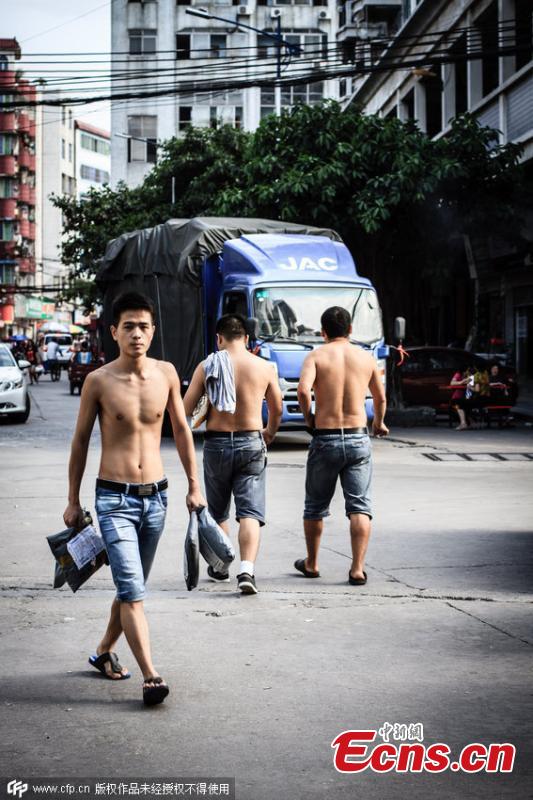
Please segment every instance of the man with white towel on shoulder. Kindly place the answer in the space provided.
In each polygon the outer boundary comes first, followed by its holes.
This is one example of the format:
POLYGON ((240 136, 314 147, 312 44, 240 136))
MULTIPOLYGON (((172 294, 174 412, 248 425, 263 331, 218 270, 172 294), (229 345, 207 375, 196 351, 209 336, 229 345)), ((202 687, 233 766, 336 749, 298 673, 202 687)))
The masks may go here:
MULTIPOLYGON (((236 314, 226 314, 219 319, 216 326, 218 351, 212 354, 196 368, 184 400, 186 415, 191 416, 199 401, 206 392, 209 400, 204 449, 204 478, 209 512, 225 532, 229 534, 229 511, 232 492, 235 501, 236 518, 239 523, 240 572, 237 576, 238 588, 243 594, 256 594, 255 567, 260 538, 260 529, 265 523, 266 448, 273 441, 280 423, 282 412, 282 397, 275 371, 269 363, 254 355, 247 348, 248 339, 244 318, 236 314), (263 398, 268 403, 268 425, 263 430, 262 415, 263 398)), ((209 565, 208 576, 217 581, 229 581, 229 574, 216 572, 209 565)))

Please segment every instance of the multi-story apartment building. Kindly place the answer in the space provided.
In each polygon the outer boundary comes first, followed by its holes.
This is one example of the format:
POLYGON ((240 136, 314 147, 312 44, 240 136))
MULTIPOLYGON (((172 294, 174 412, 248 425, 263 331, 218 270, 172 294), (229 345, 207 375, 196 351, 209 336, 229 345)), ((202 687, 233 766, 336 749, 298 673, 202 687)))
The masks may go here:
POLYGON ((39 193, 38 218, 40 233, 38 244, 42 274, 43 285, 59 287, 68 270, 61 262, 62 212, 53 205, 50 198, 52 194, 76 196, 75 132, 73 110, 64 106, 43 105, 41 110, 39 129, 38 152, 38 176, 40 189, 39 193))
MULTIPOLYGON (((341 95, 345 104, 354 103, 365 112, 413 121, 432 138, 446 136, 453 118, 468 110, 482 123, 499 131, 499 143, 515 142, 523 144, 523 167, 526 179, 533 182, 533 0, 378 0, 347 0, 338 35, 344 43, 347 62, 375 68, 370 73, 341 82, 341 95), (393 37, 385 50, 379 38, 384 36, 393 37), (443 60, 442 64, 431 62, 431 53, 443 60)), ((501 241, 495 241, 488 230, 483 240, 468 243, 465 249, 468 272, 479 293, 479 319, 489 345, 492 338, 496 350, 504 343, 511 350, 520 373, 533 377, 533 207, 522 211, 526 222, 523 248, 509 252, 501 241)), ((453 315, 437 301, 434 316, 436 328, 447 329, 438 320, 453 320, 453 315)))
POLYGON ((75 168, 76 190, 78 199, 82 199, 89 189, 93 188, 98 189, 110 182, 110 133, 79 120, 75 120, 75 144, 74 148, 75 158, 75 168))
MULTIPOLYGON (((308 69, 327 64, 330 47, 336 47, 337 16, 337 0, 207 0, 135 0, 117 0, 112 5, 112 57, 113 89, 117 94, 126 90, 163 89, 188 79, 202 81, 206 90, 195 94, 112 101, 112 183, 122 179, 130 185, 137 185, 157 160, 157 143, 183 132, 191 125, 215 126, 222 122, 253 131, 257 127, 262 117, 275 111, 276 105, 274 86, 208 92, 208 82, 215 80, 253 80, 266 71, 272 76, 275 72, 277 49, 271 35, 280 27, 282 37, 300 49, 289 57, 283 51, 283 76, 298 68, 304 58, 308 69), (231 22, 192 16, 186 11, 199 8, 231 22), (257 29, 250 30, 238 24, 257 29)), ((332 80, 283 88, 279 102, 282 108, 289 108, 298 102, 315 103, 327 97, 337 97, 337 81, 332 80)))
POLYGON ((36 194, 36 128, 34 111, 26 107, 2 109, 3 104, 20 98, 22 103, 36 98, 36 88, 23 78, 16 64, 21 55, 20 47, 16 39, 0 39, 0 336, 8 326, 11 331, 23 329, 31 316, 26 313, 26 304, 22 298, 16 299, 15 284, 22 286, 34 284, 36 271, 35 250, 36 229, 35 216, 36 194))

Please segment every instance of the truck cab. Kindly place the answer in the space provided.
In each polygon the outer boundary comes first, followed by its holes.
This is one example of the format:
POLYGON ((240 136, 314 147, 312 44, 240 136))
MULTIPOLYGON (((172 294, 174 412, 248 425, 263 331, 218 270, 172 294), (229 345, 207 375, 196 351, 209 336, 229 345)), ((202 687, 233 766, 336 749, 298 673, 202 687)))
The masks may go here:
MULTIPOLYGON (((297 387, 303 361, 309 352, 322 344, 320 317, 326 308, 336 305, 346 308, 352 316, 351 343, 371 352, 377 360, 385 381, 385 360, 389 350, 384 344, 381 310, 376 293, 370 281, 358 275, 354 262, 346 246, 325 236, 289 234, 250 234, 226 241, 220 255, 212 256, 205 261, 203 278, 204 338, 206 355, 216 349, 215 324, 219 316, 226 313, 236 313, 257 319, 257 351, 259 356, 271 362, 277 373, 283 397, 282 427, 302 427, 304 421, 297 399, 297 387)), ((372 418, 372 405, 370 395, 366 402, 367 416, 372 418)))

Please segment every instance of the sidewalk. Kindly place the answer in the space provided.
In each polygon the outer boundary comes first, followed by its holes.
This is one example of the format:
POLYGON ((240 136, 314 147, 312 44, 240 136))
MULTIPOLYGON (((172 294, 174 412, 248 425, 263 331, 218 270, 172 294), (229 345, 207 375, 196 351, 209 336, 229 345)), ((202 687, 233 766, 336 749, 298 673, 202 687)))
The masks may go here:
POLYGON ((512 414, 517 418, 519 418, 533 421, 533 382, 527 382, 520 386, 520 392, 517 405, 512 408, 512 414))

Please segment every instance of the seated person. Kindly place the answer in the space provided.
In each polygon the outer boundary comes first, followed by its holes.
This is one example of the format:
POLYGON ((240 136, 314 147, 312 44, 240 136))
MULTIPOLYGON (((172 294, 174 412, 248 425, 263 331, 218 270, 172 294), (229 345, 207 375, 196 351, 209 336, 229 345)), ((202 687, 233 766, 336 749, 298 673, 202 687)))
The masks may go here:
POLYGON ((501 375, 500 365, 495 363, 490 366, 489 382, 490 396, 491 402, 500 402, 503 404, 509 403, 509 395, 508 386, 504 381, 501 375))
POLYGON ((92 363, 92 354, 89 349, 87 341, 83 341, 81 344, 81 348, 79 352, 75 356, 76 363, 86 365, 92 363))

